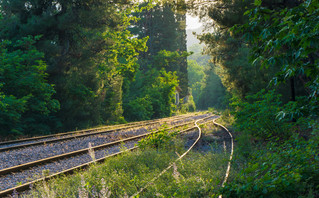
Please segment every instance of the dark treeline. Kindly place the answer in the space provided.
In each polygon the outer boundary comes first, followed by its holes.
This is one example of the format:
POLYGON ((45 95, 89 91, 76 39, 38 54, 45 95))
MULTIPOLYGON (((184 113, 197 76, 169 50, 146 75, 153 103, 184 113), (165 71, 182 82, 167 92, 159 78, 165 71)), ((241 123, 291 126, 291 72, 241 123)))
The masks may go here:
POLYGON ((0 136, 28 135, 43 134, 71 130, 104 124, 117 123, 134 120, 140 120, 170 116, 174 112, 181 110, 195 110, 194 104, 190 103, 190 108, 185 104, 176 106, 179 102, 175 101, 175 91, 177 87, 181 98, 189 98, 187 66, 186 56, 190 55, 186 51, 185 12, 178 11, 176 7, 167 3, 155 5, 151 4, 136 5, 130 1, 121 0, 115 1, 37 1, 9 0, 0 2, 1 15, 0 28, 1 49, 0 56, 1 61, 0 76, 0 136))

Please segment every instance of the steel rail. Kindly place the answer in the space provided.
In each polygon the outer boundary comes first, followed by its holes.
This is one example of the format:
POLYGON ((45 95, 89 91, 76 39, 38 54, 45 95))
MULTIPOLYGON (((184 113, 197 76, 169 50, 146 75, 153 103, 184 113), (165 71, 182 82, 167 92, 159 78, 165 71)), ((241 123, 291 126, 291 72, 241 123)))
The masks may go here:
MULTIPOLYGON (((129 197, 132 198, 136 197, 141 193, 145 190, 145 189, 154 184, 155 181, 166 172, 171 168, 172 168, 175 163, 179 160, 180 160, 194 147, 201 137, 201 130, 197 123, 199 121, 198 119, 195 123, 195 127, 192 127, 192 129, 198 128, 199 132, 197 139, 195 141, 187 151, 180 156, 175 160, 174 159, 174 163, 169 163, 171 164, 167 167, 159 174, 147 183, 144 187, 139 190, 134 194, 131 196, 129 197)), ((227 167, 227 168, 224 179, 222 185, 223 188, 225 184, 226 183, 229 176, 231 164, 231 162, 233 155, 233 137, 229 130, 227 128, 220 124, 215 121, 217 118, 212 121, 214 125, 220 127, 228 133, 231 138, 231 152, 227 167)), ((219 198, 222 198, 222 195, 219 195, 219 198)), ((205 124, 208 123, 207 121, 205 124)))
POLYGON ((92 164, 96 162, 97 163, 103 162, 104 161, 109 158, 119 155, 125 152, 133 150, 137 148, 139 148, 135 146, 135 147, 109 155, 98 159, 93 162, 93 161, 82 164, 62 171, 33 181, 28 182, 12 188, 4 190, 5 191, 0 191, 0 197, 4 197, 9 196, 15 192, 20 192, 25 191, 30 189, 30 186, 36 183, 43 181, 47 181, 61 175, 66 175, 74 173, 75 171, 87 168, 92 164))
MULTIPOLYGON (((154 122, 144 123, 132 126, 127 126, 119 128, 111 129, 107 130, 98 128, 93 130, 92 128, 90 131, 86 131, 87 133, 80 134, 71 136, 54 139, 35 142, 18 145, 8 147, 0 148, 0 152, 3 152, 16 149, 22 148, 39 145, 46 144, 73 139, 95 135, 100 134, 115 132, 127 129, 142 126, 140 125, 146 126, 158 123, 166 122, 164 121, 156 121, 154 122)), ((181 119, 186 119, 183 117, 172 121, 180 120, 181 119)), ((192 115, 188 116, 185 118, 191 117, 191 116, 192 115)), ((76 134, 78 133, 73 133, 76 134)))
MULTIPOLYGON (((46 181, 48 180, 64 174, 65 175, 74 173, 74 171, 87 168, 88 167, 92 164, 102 162, 111 157, 113 157, 121 154, 127 151, 131 151, 138 148, 138 146, 135 146, 135 147, 128 149, 125 151, 121 151, 101 158, 97 159, 94 161, 89 162, 76 166, 66 170, 61 171, 45 177, 32 181, 28 182, 12 188, 1 191, 0 192, 0 197, 3 197, 11 195, 14 191, 19 192, 27 190, 31 187, 29 186, 42 181, 46 181)), ((195 126, 181 131, 178 134, 187 132, 198 128, 195 126)), ((159 131, 156 131, 141 135, 138 136, 146 136, 157 132, 159 131)), ((116 144, 121 143, 126 140, 127 142, 129 138, 118 141, 116 144)), ((214 116, 209 116, 200 120, 205 120, 210 118, 214 116)), ((179 128, 176 126, 172 127, 171 128, 179 128)), ((85 149, 86 152, 88 152, 88 149, 85 149)), ((96 147, 92 147, 93 150, 96 147)), ((212 121, 210 121, 206 122, 207 123, 212 121)), ((187 124, 183 124, 181 125, 185 125, 187 124)), ((131 137, 131 139, 133 138, 135 137, 131 137)), ((201 123, 204 124, 206 124, 205 123, 201 123)), ((134 138, 137 139, 139 138, 134 138)))
MULTIPOLYGON (((219 118, 217 118, 213 120, 214 125, 215 125, 221 128, 225 131, 227 132, 231 139, 231 151, 228 163, 227 168, 224 179, 222 183, 222 187, 224 187, 226 183, 230 173, 231 163, 233 156, 234 147, 233 136, 229 130, 224 126, 216 122, 215 120, 219 118)), ((222 198, 222 195, 219 195, 219 198, 222 198)))
POLYGON ((39 136, 14 140, 0 142, 0 146, 9 144, 18 143, 26 141, 29 141, 42 139, 54 137, 58 137, 66 135, 70 135, 74 134, 90 132, 91 131, 107 129, 111 128, 115 128, 123 126, 127 126, 138 125, 150 122, 158 122, 162 120, 170 119, 171 118, 175 118, 186 117, 191 115, 195 113, 193 113, 191 114, 178 115, 173 117, 161 118, 150 120, 141 121, 128 123, 124 124, 114 125, 109 125, 98 127, 91 128, 87 129, 72 131, 54 134, 48 135, 39 136))
POLYGON ((155 181, 165 173, 171 168, 172 168, 177 161, 180 160, 191 151, 191 150, 197 143, 200 140, 202 132, 201 133, 201 129, 197 124, 198 121, 203 120, 201 119, 195 121, 195 126, 191 128, 198 128, 198 136, 194 143, 192 144, 190 148, 175 160, 174 161, 173 163, 169 163, 171 164, 167 167, 159 174, 147 183, 144 187, 139 190, 134 194, 131 196, 129 197, 132 198, 136 197, 141 193, 145 190, 145 189, 154 184, 155 181))
MULTIPOLYGON (((23 164, 18 165, 0 170, 0 175, 3 175, 17 171, 25 170, 25 169, 38 165, 55 161, 61 159, 65 158, 70 157, 88 152, 89 148, 84 148, 86 149, 82 149, 62 154, 34 161, 23 164)), ((104 144, 92 147, 91 149, 96 150, 104 149, 104 148, 108 147, 125 142, 141 138, 160 131, 161 130, 157 130, 157 131, 147 133, 127 138, 119 140, 118 140, 104 144)), ((172 130, 172 129, 181 127, 189 124, 193 121, 174 126, 167 129, 168 130, 172 130)), ((207 119, 214 116, 209 116, 205 118, 207 119)))

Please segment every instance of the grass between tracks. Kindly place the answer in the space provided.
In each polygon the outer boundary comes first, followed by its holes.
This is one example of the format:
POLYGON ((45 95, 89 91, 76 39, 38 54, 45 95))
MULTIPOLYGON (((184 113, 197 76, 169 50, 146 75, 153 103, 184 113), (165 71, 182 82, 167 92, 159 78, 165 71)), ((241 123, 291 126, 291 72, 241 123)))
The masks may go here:
MULTIPOLYGON (((91 166, 87 171, 81 171, 71 176, 64 176, 35 186, 27 197, 96 197, 127 197, 132 195, 142 188, 151 180, 156 176, 179 156, 186 151, 193 141, 197 138, 197 134, 172 137, 163 130, 163 134, 152 138, 162 138, 161 144, 153 145, 148 142, 142 142, 144 149, 126 153, 120 156, 109 159, 104 163, 91 166)), ((218 195, 218 189, 224 177, 228 155, 221 149, 217 150, 218 142, 213 138, 212 134, 217 130, 210 124, 204 127, 202 140, 194 149, 180 161, 177 162, 169 171, 164 174, 149 187, 138 196, 141 197, 209 197, 218 195)))

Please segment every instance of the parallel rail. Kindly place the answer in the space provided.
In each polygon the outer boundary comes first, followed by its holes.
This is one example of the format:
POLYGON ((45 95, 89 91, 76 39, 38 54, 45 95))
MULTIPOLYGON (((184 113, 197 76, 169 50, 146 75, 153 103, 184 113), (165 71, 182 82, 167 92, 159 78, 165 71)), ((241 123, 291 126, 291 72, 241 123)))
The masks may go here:
POLYGON ((170 163, 170 165, 166 168, 159 174, 151 180, 142 188, 137 192, 131 196, 129 197, 132 198, 136 197, 141 193, 145 190, 145 189, 154 184, 155 181, 165 173, 171 168, 173 167, 176 162, 180 160, 191 151, 191 150, 197 143, 200 140, 201 136, 202 133, 200 128, 197 124, 197 122, 202 120, 204 119, 200 119, 195 121, 195 126, 191 128, 194 129, 198 128, 199 133, 198 137, 195 141, 189 148, 189 149, 177 158, 174 162, 175 163, 170 163))
MULTIPOLYGON (((58 160, 70 157, 77 155, 88 153, 89 148, 85 148, 87 149, 83 149, 51 157, 31 162, 15 166, 0 170, 0 175, 14 174, 15 172, 24 170, 40 165, 54 162, 58 160)), ((25 183, 19 186, 4 190, 0 192, 0 197, 8 196, 15 191, 23 191, 28 190, 30 185, 40 181, 47 180, 62 174, 70 174, 79 169, 87 167, 92 163, 92 161, 54 174, 49 176, 25 183)), ((95 151, 116 145, 121 143, 139 139, 158 132, 159 131, 155 131, 135 136, 120 140, 115 141, 101 145, 90 148, 95 151)), ((109 158, 120 154, 124 152, 118 152, 111 155, 97 159, 95 162, 99 162, 103 161, 108 158, 109 158)), ((194 122, 191 121, 168 128, 167 130, 170 130, 188 125, 194 122)), ((179 132, 180 133, 190 131, 196 129, 196 127, 189 127, 189 128, 179 132)), ((207 116, 201 120, 206 120, 214 116, 207 116)), ((132 150, 137 148, 136 146, 127 150, 132 150)))
POLYGON ((192 114, 183 114, 185 115, 180 115, 172 117, 155 119, 151 120, 141 121, 128 123, 124 124, 114 125, 110 125, 98 127, 87 129, 73 131, 61 133, 53 134, 49 135, 39 136, 28 138, 26 138, 15 140, 6 141, 0 142, 0 146, 4 145, 17 143, 29 141, 37 140, 54 137, 58 137, 66 135, 70 135, 82 133, 93 132, 91 131, 102 130, 107 129, 120 127, 122 126, 126 126, 139 125, 150 122, 156 122, 167 119, 183 117, 191 115, 192 114))
MULTIPOLYGON (((60 134, 46 136, 42 136, 38 138, 30 138, 23 140, 26 141, 37 140, 46 138, 51 137, 57 137, 57 139, 46 140, 35 142, 23 144, 1 148, 0 147, 0 152, 3 152, 11 150, 23 148, 32 146, 48 144, 56 142, 68 140, 78 138, 90 136, 100 134, 115 132, 122 130, 133 128, 134 127, 145 126, 166 122, 164 121, 169 119, 163 119, 161 120, 148 122, 150 121, 145 121, 130 125, 118 128, 105 130, 106 127, 97 128, 86 130, 71 132, 60 134), (63 136, 64 135, 73 135, 71 136, 58 138, 59 136, 63 136)), ((192 115, 189 115, 185 116, 180 116, 175 120, 172 121, 176 121, 190 117, 192 115)), ((23 142, 22 140, 20 141, 19 139, 19 142, 23 142)), ((17 143, 18 141, 14 142, 17 143)), ((6 143, 8 142, 3 142, 6 143)))
MULTIPOLYGON (((0 192, 0 197, 7 197, 11 195, 15 192, 22 192, 30 189, 30 185, 43 181, 47 181, 61 175, 68 175, 73 173, 78 170, 87 168, 88 167, 94 162, 92 161, 87 163, 86 163, 57 173, 51 175, 32 181, 25 183, 20 185, 0 192)), ((137 148, 139 148, 135 146, 135 147, 128 149, 125 151, 118 152, 104 157, 102 158, 97 159, 95 162, 99 163, 104 161, 109 158, 119 155, 127 151, 131 151, 137 148)))
MULTIPOLYGON (((31 167, 42 164, 47 163, 61 159, 65 158, 70 157, 88 152, 88 148, 84 148, 86 149, 82 149, 75 151, 63 154, 50 157, 35 161, 15 166, 0 170, 0 175, 2 175, 18 171, 24 170, 31 167)), ((156 131, 147 133, 127 138, 115 141, 100 145, 92 147, 91 149, 95 150, 94 151, 106 148, 115 145, 123 143, 129 141, 142 138, 154 133, 157 133, 159 130, 156 131)), ((171 130, 177 128, 193 123, 194 122, 189 122, 185 123, 168 128, 167 130, 171 130)), ((207 119, 211 117, 213 116, 208 116, 207 119)))

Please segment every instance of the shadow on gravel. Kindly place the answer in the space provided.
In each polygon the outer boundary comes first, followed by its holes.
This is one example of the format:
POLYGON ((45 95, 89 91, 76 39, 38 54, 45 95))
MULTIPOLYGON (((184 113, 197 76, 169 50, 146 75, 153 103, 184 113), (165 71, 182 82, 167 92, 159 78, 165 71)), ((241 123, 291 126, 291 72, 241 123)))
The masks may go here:
MULTIPOLYGON (((223 130, 218 127, 217 127, 212 124, 209 124, 202 128, 202 134, 201 138, 198 143, 194 146, 193 151, 196 152, 201 152, 205 153, 207 152, 226 153, 224 152, 229 153, 230 151, 230 146, 231 140, 228 134, 223 130)), ((183 138, 185 141, 185 149, 188 149, 194 142, 198 136, 198 131, 196 128, 196 130, 183 134, 183 138)))

